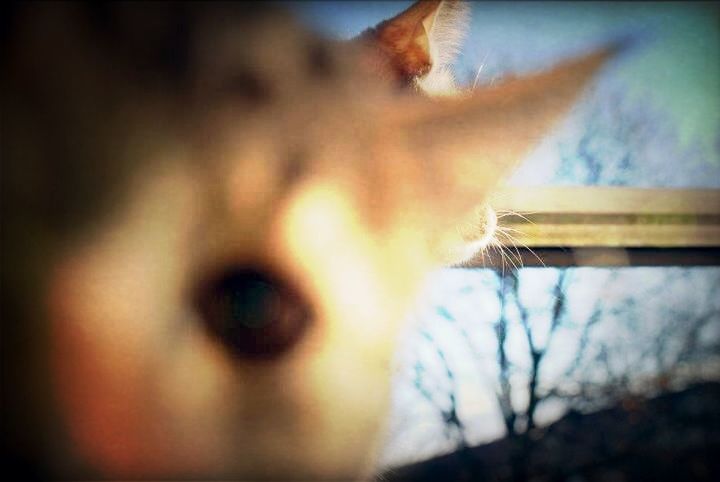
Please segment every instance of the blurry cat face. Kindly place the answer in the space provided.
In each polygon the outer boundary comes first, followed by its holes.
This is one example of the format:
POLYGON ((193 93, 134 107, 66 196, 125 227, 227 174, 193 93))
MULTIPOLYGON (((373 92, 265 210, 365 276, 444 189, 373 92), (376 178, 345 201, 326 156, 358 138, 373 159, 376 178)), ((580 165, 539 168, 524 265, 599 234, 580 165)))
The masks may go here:
MULTIPOLYGON (((369 473, 382 429, 393 346, 407 306, 424 273, 438 265, 457 238, 454 226, 479 205, 490 188, 563 112, 605 55, 585 58, 540 75, 457 100, 432 101, 415 92, 432 76, 447 80, 447 58, 437 53, 436 34, 452 32, 452 22, 463 22, 467 11, 453 2, 422 2, 350 43, 334 43, 312 35, 276 9, 241 6, 33 6, 17 14, 3 81, 3 104, 15 121, 8 129, 6 193, 10 227, 8 246, 34 260, 40 310, 18 310, 38 328, 50 398, 39 410, 54 415, 62 447, 51 445, 53 470, 61 474, 124 477, 232 476, 280 478, 350 478, 369 473), (44 240, 34 248, 27 244, 31 238, 44 240)), ((18 259, 6 271, 13 276, 28 267, 18 259)))

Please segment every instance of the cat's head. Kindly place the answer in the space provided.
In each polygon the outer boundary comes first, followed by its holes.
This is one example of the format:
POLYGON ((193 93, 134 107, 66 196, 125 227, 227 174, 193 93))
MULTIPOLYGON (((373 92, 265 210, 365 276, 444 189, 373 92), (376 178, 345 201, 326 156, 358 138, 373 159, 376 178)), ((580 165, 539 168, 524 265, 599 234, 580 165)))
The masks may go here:
POLYGON ((431 99, 417 92, 447 85, 451 51, 458 41, 466 10, 453 2, 422 2, 349 43, 321 40, 276 9, 226 4, 33 5, 17 7, 4 31, 2 86, 4 118, 3 139, 3 296, 9 315, 2 320, 14 345, 5 356, 28 367, 12 371, 18 394, 10 413, 31 412, 38 426, 12 425, 13 433, 32 447, 47 432, 48 465, 58 474, 114 476, 236 476, 282 478, 349 478, 369 471, 383 421, 394 341, 417 284, 461 239, 455 228, 482 203, 489 190, 560 117, 607 55, 601 52, 548 71, 452 99, 431 99))

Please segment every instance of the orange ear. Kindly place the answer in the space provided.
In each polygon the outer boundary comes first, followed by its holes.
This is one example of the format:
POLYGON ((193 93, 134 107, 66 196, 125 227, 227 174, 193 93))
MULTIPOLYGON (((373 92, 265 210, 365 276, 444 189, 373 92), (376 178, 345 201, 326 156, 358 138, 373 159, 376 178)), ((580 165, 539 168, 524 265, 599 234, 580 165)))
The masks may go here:
POLYGON ((467 27, 470 5, 452 0, 418 1, 401 13, 362 34, 359 39, 376 48, 383 58, 382 62, 391 70, 396 77, 406 84, 410 84, 434 70, 442 68, 451 62, 456 54, 467 27))

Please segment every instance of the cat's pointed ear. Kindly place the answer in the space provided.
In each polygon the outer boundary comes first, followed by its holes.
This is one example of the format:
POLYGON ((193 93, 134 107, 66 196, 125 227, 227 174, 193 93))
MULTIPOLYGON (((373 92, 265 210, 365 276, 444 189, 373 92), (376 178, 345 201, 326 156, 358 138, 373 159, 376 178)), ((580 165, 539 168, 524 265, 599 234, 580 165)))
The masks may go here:
POLYGON ((525 77, 514 78, 496 85, 476 90, 461 98, 445 99, 409 99, 410 105, 394 109, 386 117, 399 116, 391 122, 397 131, 401 132, 413 158, 421 165, 432 169, 433 188, 431 192, 437 193, 427 204, 428 213, 433 216, 433 224, 439 226, 446 221, 453 223, 483 202, 488 192, 508 174, 566 113, 599 69, 614 52, 614 48, 607 48, 583 57, 566 61, 546 71, 525 77))
POLYGON ((404 11, 392 18, 363 33, 359 39, 377 49, 382 57, 382 62, 404 82, 411 83, 433 72, 438 72, 447 68, 456 56, 469 23, 470 5, 454 0, 436 1, 418 1, 404 11))

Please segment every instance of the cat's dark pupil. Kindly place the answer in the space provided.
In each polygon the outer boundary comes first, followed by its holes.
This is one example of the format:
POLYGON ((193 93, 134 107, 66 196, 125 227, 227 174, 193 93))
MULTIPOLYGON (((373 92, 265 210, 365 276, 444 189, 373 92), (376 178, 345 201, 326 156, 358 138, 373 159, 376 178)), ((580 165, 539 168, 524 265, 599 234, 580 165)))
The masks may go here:
POLYGON ((227 304, 227 308, 222 308, 228 316, 224 321, 225 324, 232 326, 237 325, 249 328, 261 328, 269 322, 271 313, 267 312, 273 302, 273 296, 277 296, 273 289, 272 285, 260 280, 254 282, 246 283, 240 286, 232 286, 224 292, 222 287, 218 295, 225 298, 222 303, 227 304))
POLYGON ((266 270, 251 268, 230 268, 200 288, 197 298, 197 307, 203 321, 211 335, 228 348, 234 356, 247 359, 274 359, 289 351, 301 338, 310 320, 310 307, 301 296, 279 277, 266 270))

